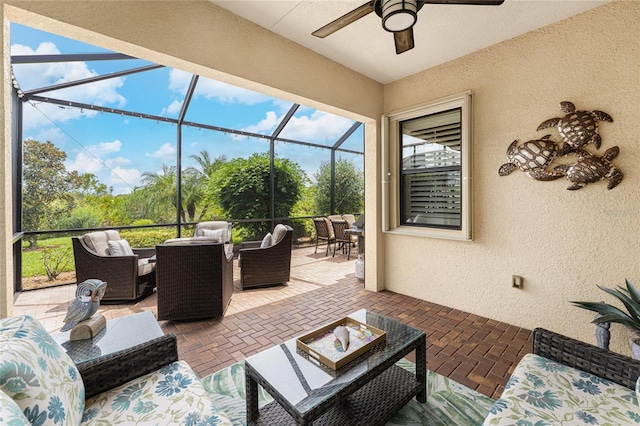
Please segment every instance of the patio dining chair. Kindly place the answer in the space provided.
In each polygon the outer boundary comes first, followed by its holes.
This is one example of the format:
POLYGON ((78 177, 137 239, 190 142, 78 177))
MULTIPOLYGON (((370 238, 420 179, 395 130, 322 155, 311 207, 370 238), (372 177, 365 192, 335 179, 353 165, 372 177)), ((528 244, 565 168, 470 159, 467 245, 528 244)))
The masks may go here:
POLYGON ((331 244, 335 243, 335 236, 331 222, 329 219, 320 217, 321 218, 315 218, 313 219, 316 232, 316 244, 315 253, 317 253, 317 249, 320 241, 326 241, 327 245, 325 256, 327 256, 329 252, 331 244))
POLYGON ((350 228, 349 223, 343 219, 338 220, 332 220, 331 222, 335 235, 333 257, 335 257, 336 250, 339 248, 341 249, 343 253, 347 252, 347 260, 350 260, 350 255, 352 243, 351 235, 347 234, 345 231, 350 228))

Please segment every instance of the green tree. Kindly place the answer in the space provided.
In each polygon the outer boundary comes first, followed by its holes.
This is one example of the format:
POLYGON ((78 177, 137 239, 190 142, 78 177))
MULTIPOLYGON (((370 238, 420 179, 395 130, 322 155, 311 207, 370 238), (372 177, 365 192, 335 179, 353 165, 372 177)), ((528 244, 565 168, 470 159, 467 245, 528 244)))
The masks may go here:
POLYGON ((64 216, 59 220, 57 228, 60 229, 83 229, 96 228, 103 225, 103 220, 99 210, 90 205, 85 205, 83 206, 77 207, 68 214, 64 216))
POLYGON ((321 163, 320 167, 314 175, 316 180, 317 190, 315 196, 315 205, 318 214, 331 214, 358 213, 363 211, 364 205, 364 179, 363 172, 357 168, 353 162, 340 158, 335 163, 335 182, 334 195, 335 211, 331 212, 331 165, 329 161, 321 163))
MULTIPOLYGON (((262 219, 270 217, 270 162, 269 153, 257 153, 248 158, 236 158, 224 164, 212 177, 209 184, 211 198, 218 204, 228 218, 233 219, 262 219)), ((306 177, 299 165, 287 159, 276 158, 274 162, 275 176, 275 209, 274 213, 275 217, 289 217, 293 207, 300 197, 306 177)), ((250 238, 255 238, 267 232, 269 227, 269 223, 250 223, 243 226, 250 238)))
MULTIPOLYGON (((68 172, 63 164, 67 157, 66 153, 49 141, 42 143, 35 140, 25 140, 24 144, 23 169, 23 228, 30 231, 41 230, 47 228, 53 228, 60 218, 73 209, 75 201, 71 193, 81 187, 81 179, 76 171, 68 172)), ((37 237, 33 235, 26 238, 31 248, 37 244, 37 237)))

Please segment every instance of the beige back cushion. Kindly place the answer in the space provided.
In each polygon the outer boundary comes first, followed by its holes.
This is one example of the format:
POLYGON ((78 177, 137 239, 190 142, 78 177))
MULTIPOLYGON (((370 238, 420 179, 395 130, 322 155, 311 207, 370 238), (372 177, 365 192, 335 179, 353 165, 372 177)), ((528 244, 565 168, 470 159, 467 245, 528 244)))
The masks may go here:
POLYGON ((271 246, 275 245, 276 244, 281 240, 283 239, 287 231, 287 230, 286 226, 282 224, 278 224, 274 229, 272 234, 271 241, 271 246))
POLYGON ((108 241, 119 240, 121 239, 118 231, 114 230, 108 230, 106 231, 98 231, 85 234, 82 238, 86 246, 97 254, 103 256, 109 256, 110 254, 108 243, 108 241))
POLYGON ((333 228, 331 220, 328 218, 324 218, 328 230, 329 238, 331 239, 335 238, 335 234, 333 228))
POLYGON ((352 214, 344 214, 343 217, 343 219, 347 221, 349 224, 349 226, 352 226, 355 222, 356 220, 354 215, 352 214))
POLYGON ((223 230, 222 237, 222 242, 228 242, 230 238, 231 228, 231 223, 224 221, 207 221, 198 223, 195 228, 194 237, 204 237, 204 233, 203 230, 216 230, 221 229, 223 230))

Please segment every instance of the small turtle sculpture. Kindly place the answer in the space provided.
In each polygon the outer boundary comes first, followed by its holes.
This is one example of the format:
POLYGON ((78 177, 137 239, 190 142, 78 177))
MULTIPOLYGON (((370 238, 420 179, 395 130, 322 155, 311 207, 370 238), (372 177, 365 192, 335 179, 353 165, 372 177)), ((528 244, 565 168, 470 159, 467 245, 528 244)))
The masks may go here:
POLYGON ((556 171, 565 174, 572 185, 567 188, 569 190, 578 190, 590 183, 596 182, 605 179, 609 181, 607 188, 610 190, 617 186, 623 178, 623 173, 610 162, 619 155, 619 148, 615 146, 606 150, 602 157, 598 157, 585 150, 580 149, 572 150, 569 154, 579 156, 578 161, 572 165, 559 165, 553 168, 556 171))
POLYGON ((565 144, 558 154, 565 155, 572 149, 580 148, 590 143, 594 143, 597 150, 601 145, 601 137, 598 133, 598 126, 597 121, 602 121, 613 122, 612 116, 602 111, 595 110, 591 111, 576 110, 575 105, 568 101, 562 101, 560 105, 561 110, 567 114, 563 117, 558 117, 547 120, 541 123, 537 129, 538 131, 555 126, 557 126, 559 133, 565 144))
POLYGON ((514 140, 508 148, 507 151, 508 162, 502 165, 499 169, 499 176, 505 176, 513 172, 516 168, 520 168, 528 176, 534 179, 542 181, 548 181, 558 179, 564 176, 564 174, 546 171, 545 169, 553 160, 556 156, 558 151, 557 144, 549 139, 551 135, 546 135, 540 139, 528 141, 517 147, 518 140, 514 140))

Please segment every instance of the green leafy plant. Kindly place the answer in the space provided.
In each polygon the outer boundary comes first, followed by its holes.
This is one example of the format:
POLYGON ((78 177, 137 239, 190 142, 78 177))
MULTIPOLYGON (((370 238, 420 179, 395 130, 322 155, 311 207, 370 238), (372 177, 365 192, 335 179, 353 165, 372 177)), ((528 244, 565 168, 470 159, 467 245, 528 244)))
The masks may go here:
POLYGON ((574 301, 570 302, 575 306, 601 314, 591 322, 594 323, 618 323, 626 326, 636 332, 640 332, 640 292, 629 280, 625 279, 626 288, 618 286, 618 289, 612 289, 600 286, 597 287, 609 294, 617 299, 623 304, 626 311, 607 303, 601 302, 594 302, 574 301))

